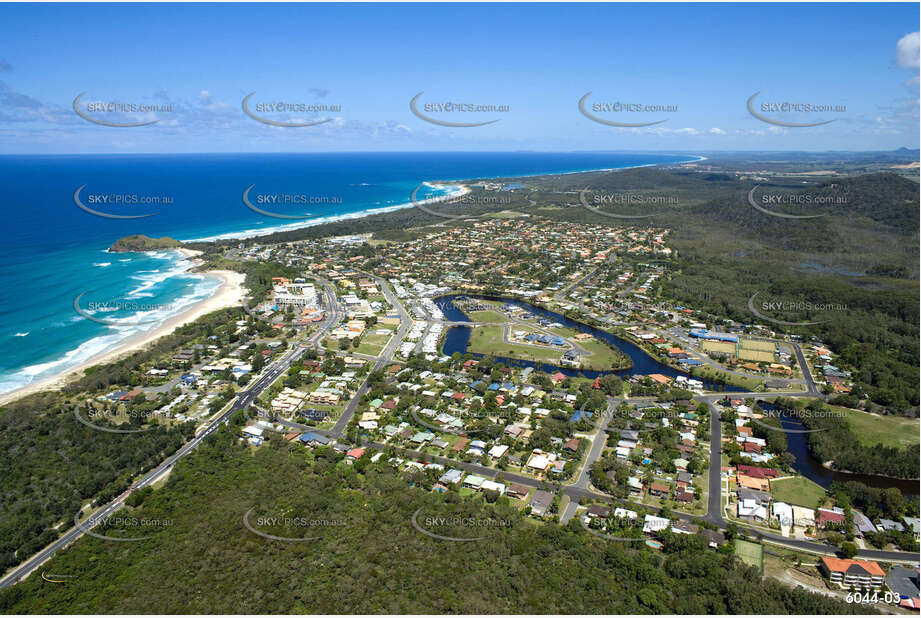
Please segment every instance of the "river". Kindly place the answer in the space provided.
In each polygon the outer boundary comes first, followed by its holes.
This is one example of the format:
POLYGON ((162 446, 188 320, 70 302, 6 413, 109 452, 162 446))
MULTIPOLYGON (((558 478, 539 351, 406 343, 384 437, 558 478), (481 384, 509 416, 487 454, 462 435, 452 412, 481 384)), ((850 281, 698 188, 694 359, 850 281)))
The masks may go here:
MULTIPOLYGON (((881 488, 895 487, 900 490, 903 494, 915 496, 919 495, 919 480, 912 480, 894 479, 885 477, 863 474, 848 473, 830 470, 808 452, 807 433, 787 433, 787 450, 794 455, 795 459, 794 469, 808 479, 827 489, 834 482, 857 481, 872 487, 881 488)), ((781 413, 778 417, 784 429, 802 431, 806 429, 805 425, 797 418, 781 413)), ((765 401, 758 401, 759 406, 766 410, 772 409, 772 405, 765 401)))
MULTIPOLYGON (((519 306, 534 314, 551 319, 573 329, 590 334, 612 345, 629 357, 632 363, 631 368, 614 371, 601 371, 567 368, 556 365, 496 356, 497 360, 511 366, 540 368, 553 372, 557 371, 572 377, 583 375, 590 379, 612 373, 619 376, 628 377, 639 374, 646 375, 658 373, 673 378, 683 376, 694 377, 659 362, 638 346, 605 331, 571 319, 552 311, 536 306, 524 301, 494 296, 471 294, 454 294, 439 297, 439 306, 447 320, 461 322, 470 321, 468 317, 454 305, 453 300, 463 297, 502 302, 519 306)), ((465 327, 453 327, 447 330, 442 350, 444 354, 451 355, 456 352, 466 354, 472 329, 465 327)), ((742 392, 742 389, 724 384, 702 379, 706 391, 742 392)), ((479 353, 473 356, 483 357, 479 353)))

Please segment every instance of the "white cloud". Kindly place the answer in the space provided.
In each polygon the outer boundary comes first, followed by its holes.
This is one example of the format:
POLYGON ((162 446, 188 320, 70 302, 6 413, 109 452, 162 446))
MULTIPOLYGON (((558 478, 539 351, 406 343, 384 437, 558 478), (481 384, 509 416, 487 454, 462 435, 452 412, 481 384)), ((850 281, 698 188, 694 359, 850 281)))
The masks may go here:
POLYGON ((921 51, 919 51, 919 32, 913 32, 902 37, 898 42, 896 46, 896 61, 899 67, 911 70, 918 71, 921 64, 921 51))
POLYGON ((615 128, 615 130, 629 133, 637 135, 644 135, 653 134, 661 136, 682 135, 701 135, 702 131, 690 127, 673 129, 671 128, 657 126, 655 127, 629 128, 615 128))
POLYGON ((714 127, 709 130, 709 134, 716 135, 727 135, 726 131, 722 130, 723 129, 716 127, 714 127))

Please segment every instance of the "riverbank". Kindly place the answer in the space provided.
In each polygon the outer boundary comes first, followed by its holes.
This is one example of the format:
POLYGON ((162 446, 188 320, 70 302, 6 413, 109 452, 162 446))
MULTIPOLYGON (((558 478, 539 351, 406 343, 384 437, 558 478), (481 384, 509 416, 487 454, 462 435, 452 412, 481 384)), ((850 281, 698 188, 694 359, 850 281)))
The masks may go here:
MULTIPOLYGON (((215 293, 165 321, 150 332, 138 334, 123 341, 117 347, 93 356, 79 365, 65 370, 57 374, 0 395, 0 406, 37 392, 60 389, 69 382, 82 376, 87 368, 96 365, 112 363, 144 347, 160 337, 170 334, 177 328, 193 321, 208 313, 227 307, 240 306, 244 293, 243 282, 245 277, 242 273, 220 270, 199 272, 199 274, 220 279, 222 283, 215 293)), ((179 249, 186 257, 193 258, 202 253, 193 250, 179 249)))
MULTIPOLYGON (((450 304, 455 298, 464 297, 490 301, 510 302, 524 307, 533 313, 549 318, 577 331, 589 333, 600 341, 611 345, 629 358, 632 364, 628 370, 595 371, 586 369, 580 370, 549 363, 539 364, 573 377, 582 374, 586 377, 592 379, 608 374, 623 376, 661 374, 673 379, 681 376, 690 377, 687 372, 677 370, 660 362, 641 347, 607 330, 568 317, 535 303, 535 299, 525 300, 511 296, 504 296, 481 293, 455 292, 434 298, 450 304)), ((445 331, 442 353, 448 355, 458 352, 462 354, 467 353, 472 329, 463 326, 449 328, 445 331)), ((450 321, 469 321, 465 313, 452 305, 450 309, 442 305, 442 311, 450 321)), ((704 389, 714 392, 736 392, 741 390, 730 385, 711 382, 704 380, 704 389)), ((538 367, 539 363, 502 356, 495 356, 498 361, 538 367)))
MULTIPOLYGON (((132 231, 153 237, 166 233, 172 238, 195 238, 197 242, 230 238, 264 237, 296 227, 315 226, 346 220, 365 220, 374 228, 377 214, 458 199, 469 195, 471 179, 507 177, 521 179, 630 169, 635 167, 675 165, 702 158, 691 155, 670 156, 606 155, 527 155, 526 163, 519 160, 523 155, 500 155, 501 165, 491 160, 497 156, 480 154, 464 158, 461 165, 450 156, 446 164, 431 165, 427 156, 425 165, 399 160, 397 166, 389 155, 381 162, 364 156, 350 166, 345 185, 340 174, 344 162, 327 158, 311 162, 319 185, 331 194, 339 192, 370 208, 354 212, 325 211, 330 215, 292 224, 255 227, 267 223, 233 216, 234 211, 226 209, 232 194, 228 192, 221 201, 209 193, 200 208, 184 211, 167 209, 158 213, 156 235, 144 226, 147 220, 139 220, 132 231), (446 193, 412 203, 405 195, 392 195, 383 189, 394 185, 393 174, 379 171, 393 168, 403 177, 458 180, 429 180, 425 185, 446 193), (538 165, 528 161, 535 156, 542 162, 538 165), (675 159, 642 163, 651 159, 675 159), (496 169, 508 170, 497 175, 496 169)), ((186 248, 142 254, 107 254, 98 258, 99 246, 111 244, 111 238, 96 228, 86 225, 82 214, 67 221, 67 232, 93 247, 68 257, 47 276, 37 277, 32 270, 26 281, 4 281, 6 288, 22 290, 29 301, 18 307, 18 315, 7 323, 8 337, 0 340, 8 345, 4 356, 8 363, 4 388, 12 389, 0 394, 0 402, 35 390, 37 384, 52 385, 63 375, 77 371, 127 344, 129 340, 118 341, 119 333, 111 329, 98 333, 74 316, 43 315, 44 307, 60 301, 45 290, 60 290, 72 285, 77 292, 107 284, 113 287, 137 280, 145 285, 134 290, 117 292, 118 297, 152 297, 145 290, 153 285, 168 287, 164 282, 175 281, 174 275, 192 271, 149 262, 167 254, 179 255, 201 268, 200 252, 186 248), (42 343, 24 345, 30 335, 42 343), (29 289, 39 279, 43 286, 29 289)), ((183 173, 174 178, 175 182, 212 172, 215 161, 184 161, 183 173)), ((271 173, 278 173, 279 162, 258 158, 247 162, 247 169, 258 170, 271 163, 271 173)), ((34 257, 26 253, 18 254, 24 262, 41 261, 41 250, 34 257)), ((291 163, 291 176, 301 178, 303 165, 291 163)), ((189 299, 187 291, 179 300, 189 299)))

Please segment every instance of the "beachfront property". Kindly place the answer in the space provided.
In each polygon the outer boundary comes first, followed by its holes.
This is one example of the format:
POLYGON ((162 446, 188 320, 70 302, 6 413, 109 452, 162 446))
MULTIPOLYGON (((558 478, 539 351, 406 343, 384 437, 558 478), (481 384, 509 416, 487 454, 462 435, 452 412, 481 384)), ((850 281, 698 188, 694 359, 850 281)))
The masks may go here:
POLYGON ((273 278, 273 283, 277 280, 278 282, 273 285, 273 303, 278 307, 295 307, 307 309, 316 309, 318 306, 318 297, 316 289, 313 283, 293 283, 283 278, 273 278))

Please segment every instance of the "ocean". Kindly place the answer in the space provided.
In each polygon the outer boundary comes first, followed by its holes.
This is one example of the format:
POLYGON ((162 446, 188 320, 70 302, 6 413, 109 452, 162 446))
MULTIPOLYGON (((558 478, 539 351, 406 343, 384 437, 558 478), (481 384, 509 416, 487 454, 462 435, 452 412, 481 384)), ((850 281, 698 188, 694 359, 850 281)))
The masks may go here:
MULTIPOLYGON (((116 347, 133 335, 154 329, 162 322, 215 292, 220 281, 188 272, 193 264, 176 251, 145 253, 110 253, 106 250, 116 239, 135 234, 191 240, 246 237, 410 205, 411 192, 424 181, 563 173, 674 163, 696 159, 688 154, 514 153, 390 153, 0 156, 0 179, 5 192, 2 207, 6 224, 0 228, 0 242, 5 256, 0 265, 0 394, 65 371, 116 347), (299 218, 283 219, 261 214, 245 205, 242 194, 249 188, 248 204, 265 212, 299 218), (120 216, 152 215, 141 218, 108 218, 87 211, 120 216)), ((450 190, 426 188, 416 198, 445 194, 450 190)))

